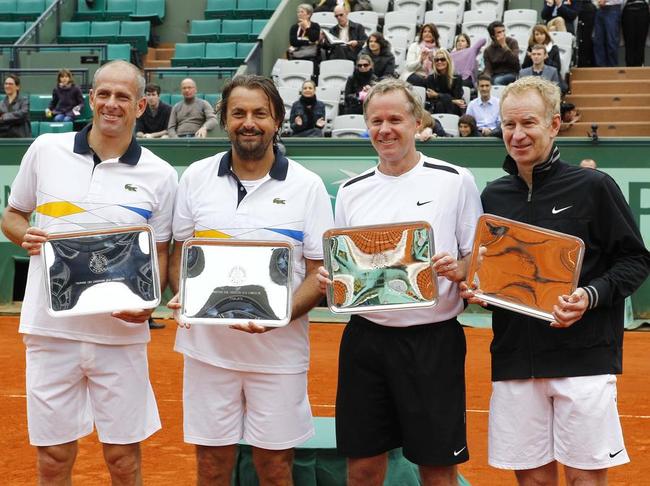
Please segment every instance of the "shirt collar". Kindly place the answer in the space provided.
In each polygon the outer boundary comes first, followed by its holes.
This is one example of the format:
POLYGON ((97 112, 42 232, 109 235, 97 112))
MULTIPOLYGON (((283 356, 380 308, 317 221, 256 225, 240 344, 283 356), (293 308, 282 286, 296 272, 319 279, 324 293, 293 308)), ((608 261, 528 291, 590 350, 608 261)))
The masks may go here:
MULTIPOLYGON (((73 152, 77 154, 88 154, 93 152, 88 142, 88 136, 93 124, 89 124, 75 135, 73 152)), ((125 163, 129 165, 135 166, 141 157, 142 149, 133 135, 131 141, 126 151, 119 158, 119 162, 125 163)))
MULTIPOLYGON (((551 151, 549 157, 545 161, 541 163, 536 165, 533 169, 533 176, 537 174, 549 171, 553 166, 556 161, 560 159, 560 152, 558 147, 554 145, 551 151)), ((509 155, 507 155, 503 165, 503 169, 508 173, 513 175, 517 175, 518 171, 516 163, 514 159, 509 155)))
MULTIPOLYGON (((285 180, 288 172, 288 159, 281 154, 277 148, 274 148, 275 159, 269 172, 270 177, 279 181, 285 180)), ((228 150, 221 158, 218 171, 218 176, 222 176, 232 174, 234 174, 231 169, 232 165, 232 150, 228 150)))

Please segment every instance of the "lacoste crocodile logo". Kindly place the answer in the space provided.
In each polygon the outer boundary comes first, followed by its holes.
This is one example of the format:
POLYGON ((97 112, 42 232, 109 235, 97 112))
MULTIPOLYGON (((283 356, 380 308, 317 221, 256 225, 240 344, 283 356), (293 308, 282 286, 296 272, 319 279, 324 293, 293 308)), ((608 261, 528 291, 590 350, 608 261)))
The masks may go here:
POLYGON ((128 191, 135 192, 136 192, 138 187, 128 183, 124 185, 124 189, 128 191))
POLYGON ((283 199, 279 198, 275 197, 272 202, 275 204, 279 204, 283 205, 287 202, 283 199))

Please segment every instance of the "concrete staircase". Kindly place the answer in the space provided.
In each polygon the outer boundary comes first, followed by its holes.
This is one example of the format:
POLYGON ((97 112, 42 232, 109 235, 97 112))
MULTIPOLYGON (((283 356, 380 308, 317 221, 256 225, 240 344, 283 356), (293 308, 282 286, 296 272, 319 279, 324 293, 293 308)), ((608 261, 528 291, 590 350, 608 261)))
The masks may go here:
POLYGON ((171 63, 170 59, 173 57, 175 50, 174 44, 162 44, 155 48, 149 47, 147 54, 143 58, 143 64, 145 68, 159 68, 170 67, 171 63))
POLYGON ((571 72, 571 94, 567 96, 566 101, 575 104, 582 116, 580 121, 567 130, 560 135, 582 137, 591 132, 591 125, 598 124, 598 136, 625 137, 650 136, 650 68, 639 68, 617 67, 615 68, 574 68, 571 72))

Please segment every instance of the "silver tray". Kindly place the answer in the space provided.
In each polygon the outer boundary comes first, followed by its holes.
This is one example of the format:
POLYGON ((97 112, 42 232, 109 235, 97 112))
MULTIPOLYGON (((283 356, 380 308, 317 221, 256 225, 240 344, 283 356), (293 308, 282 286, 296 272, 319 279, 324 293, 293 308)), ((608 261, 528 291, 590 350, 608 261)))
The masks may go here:
POLYGON ((227 325, 253 323, 274 328, 290 323, 292 299, 292 246, 289 242, 271 241, 249 241, 229 239, 210 239, 190 238, 183 244, 181 264, 179 321, 189 324, 227 325))
POLYGON ((575 291, 579 278, 584 252, 584 242, 578 237, 488 214, 484 214, 479 218, 476 230, 471 261, 466 280, 472 282, 477 286, 475 293, 477 297, 491 304, 540 319, 553 321, 552 312, 560 295, 569 295, 575 291), (479 263, 478 252, 480 246, 486 247, 486 252, 479 263))
POLYGON ((156 248, 152 228, 147 225, 142 225, 50 234, 41 251, 42 255, 49 314, 58 317, 105 313, 130 309, 153 308, 159 304, 161 296, 156 248))
POLYGON ((364 313, 434 306, 437 302, 438 291, 436 277, 431 260, 434 253, 434 242, 431 226, 425 222, 409 222, 398 224, 337 228, 326 231, 323 236, 324 259, 326 268, 333 283, 328 286, 326 294, 329 308, 333 313, 364 313))

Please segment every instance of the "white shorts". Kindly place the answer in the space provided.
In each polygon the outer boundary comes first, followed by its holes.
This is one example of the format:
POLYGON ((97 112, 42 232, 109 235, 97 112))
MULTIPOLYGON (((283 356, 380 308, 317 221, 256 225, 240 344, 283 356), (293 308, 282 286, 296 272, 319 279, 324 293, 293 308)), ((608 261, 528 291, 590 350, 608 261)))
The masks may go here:
POLYGON ((28 427, 30 443, 35 446, 49 446, 71 442, 91 433, 95 424, 100 442, 110 444, 128 444, 140 442, 161 428, 156 402, 149 379, 146 344, 122 345, 107 345, 24 334, 23 339, 26 346, 26 378, 28 427))
POLYGON ((593 376, 562 378, 517 380, 493 382, 489 419, 489 464, 498 468, 520 470, 537 468, 555 460, 567 466, 585 470, 603 469, 627 463, 629 459, 624 443, 616 402, 617 396, 615 375, 597 375, 593 376))
POLYGON ((311 410, 307 394, 307 373, 276 374, 236 371, 213 366, 184 355, 184 384, 183 388, 184 420, 184 438, 187 443, 208 446, 232 445, 238 443, 242 438, 252 446, 270 450, 290 449, 304 442, 314 435, 311 410))

